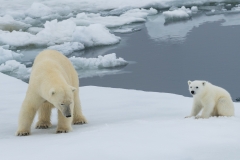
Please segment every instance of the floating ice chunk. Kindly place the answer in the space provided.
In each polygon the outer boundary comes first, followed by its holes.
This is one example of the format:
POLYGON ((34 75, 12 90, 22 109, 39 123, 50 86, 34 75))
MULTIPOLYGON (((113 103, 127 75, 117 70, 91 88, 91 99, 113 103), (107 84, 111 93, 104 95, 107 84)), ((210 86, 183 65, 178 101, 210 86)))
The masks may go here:
POLYGON ((97 24, 95 23, 101 24, 107 27, 115 27, 124 25, 136 22, 145 22, 145 18, 149 15, 157 14, 157 10, 156 10, 152 8, 148 10, 144 9, 134 9, 130 10, 123 14, 119 16, 106 16, 104 17, 99 14, 89 13, 81 13, 77 14, 76 18, 72 18, 73 21, 78 25, 84 26, 92 24, 97 24))
POLYGON ((30 27, 31 27, 31 25, 23 23, 24 22, 17 21, 13 19, 10 15, 5 15, 4 17, 0 17, 0 29, 3 30, 9 31, 18 30, 24 30, 30 27))
POLYGON ((22 21, 27 24, 31 24, 33 26, 38 26, 42 24, 40 23, 42 23, 40 19, 36 19, 29 17, 27 17, 22 21))
POLYGON ((83 50, 85 48, 83 44, 78 42, 65 42, 64 44, 52 46, 48 47, 48 49, 50 49, 57 50, 65 55, 68 55, 74 52, 75 51, 83 50))
POLYGON ((121 28, 113 30, 113 32, 118 33, 130 33, 134 32, 139 31, 142 29, 140 28, 121 28))
POLYGON ((126 7, 125 7, 114 9, 109 12, 106 14, 105 15, 105 16, 109 15, 108 16, 112 15, 110 16, 119 16, 129 10, 134 9, 135 9, 135 8, 128 6, 126 7))
POLYGON ((165 18, 166 21, 170 20, 174 20, 189 19, 191 17, 192 11, 190 9, 186 8, 183 6, 182 7, 172 11, 167 11, 163 12, 163 14, 165 18))
POLYGON ((69 15, 72 11, 70 7, 68 6, 62 6, 60 7, 54 7, 53 10, 61 16, 65 16, 69 15))
POLYGON ((82 43, 86 47, 98 46, 103 45, 110 45, 114 44, 119 43, 121 39, 113 34, 110 33, 108 29, 104 26, 100 24, 92 24, 91 26, 85 27, 86 26, 77 27, 72 36, 72 41, 74 42, 78 42, 82 43))
POLYGON ((0 64, 1 64, 9 60, 19 60, 21 59, 23 55, 19 53, 14 52, 10 50, 5 49, 1 47, 0 48, 0 64))
POLYGON ((73 57, 69 58, 72 63, 74 66, 76 70, 91 69, 113 68, 118 67, 125 66, 129 63, 122 58, 117 58, 115 53, 114 53, 103 56, 98 56, 98 58, 89 58, 73 57))
POLYGON ((25 14, 33 18, 37 18, 45 16, 50 15, 53 13, 51 8, 47 6, 46 6, 43 4, 36 2, 34 2, 28 10, 27 9, 25 14))
POLYGON ((46 22, 44 25, 45 28, 41 31, 39 32, 35 35, 25 32, 17 32, 19 31, 8 32, 0 31, 0 44, 4 45, 7 44, 11 46, 19 47, 20 46, 34 45, 45 46, 50 46, 58 44, 62 44, 65 42, 78 42, 82 43, 85 47, 89 47, 101 45, 108 45, 115 44, 119 42, 120 42, 120 37, 118 37, 113 34, 111 34, 107 28, 99 24, 94 24, 87 27, 83 26, 77 27, 75 23, 74 22, 70 20, 66 20, 59 22, 56 20, 54 20, 50 22, 46 22), (18 37, 17 39, 15 38, 18 37))
POLYGON ((198 7, 196 6, 192 6, 191 9, 191 11, 196 13, 197 11, 198 13, 198 7))
POLYGON ((36 34, 43 30, 45 28, 35 27, 31 27, 26 30, 26 31, 32 34, 36 34))
POLYGON ((32 68, 27 68, 25 65, 20 63, 15 60, 10 60, 8 61, 7 61, 3 64, 0 65, 0 72, 4 73, 17 78, 20 79, 24 80, 28 80, 30 75, 31 69, 32 68))

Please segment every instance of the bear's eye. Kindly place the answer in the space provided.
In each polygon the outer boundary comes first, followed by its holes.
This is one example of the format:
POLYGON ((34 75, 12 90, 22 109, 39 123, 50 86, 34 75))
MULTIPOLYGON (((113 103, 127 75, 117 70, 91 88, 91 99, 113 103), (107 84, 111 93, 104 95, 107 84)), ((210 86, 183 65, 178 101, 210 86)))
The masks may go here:
POLYGON ((64 105, 62 102, 61 105, 64 105))
POLYGON ((199 88, 197 87, 196 87, 197 89, 199 88))
POLYGON ((192 88, 191 86, 190 88, 192 88))

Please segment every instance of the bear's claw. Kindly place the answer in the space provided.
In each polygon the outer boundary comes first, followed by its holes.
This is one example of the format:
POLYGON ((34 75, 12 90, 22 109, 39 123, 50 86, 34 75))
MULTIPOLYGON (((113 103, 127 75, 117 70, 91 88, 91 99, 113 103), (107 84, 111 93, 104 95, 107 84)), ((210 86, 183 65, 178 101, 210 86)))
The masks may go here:
POLYGON ((57 130, 56 133, 68 133, 68 131, 66 130, 57 130))
POLYGON ((85 117, 80 117, 82 118, 75 119, 73 122, 74 125, 78 125, 85 124, 87 123, 87 119, 86 121, 85 117))
POLYGON ((44 122, 41 121, 37 122, 37 123, 35 128, 38 129, 46 129, 51 127, 51 123, 49 122, 44 122))
POLYGON ((20 136, 26 136, 30 135, 30 132, 19 132, 15 135, 20 136))

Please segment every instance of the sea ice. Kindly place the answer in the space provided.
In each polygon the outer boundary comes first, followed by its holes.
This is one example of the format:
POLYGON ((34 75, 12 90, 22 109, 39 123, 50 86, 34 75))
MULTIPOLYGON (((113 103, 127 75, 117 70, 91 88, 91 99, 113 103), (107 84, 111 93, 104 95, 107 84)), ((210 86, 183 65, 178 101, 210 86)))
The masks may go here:
POLYGON ((32 26, 30 24, 26 24, 22 22, 14 20, 12 17, 13 16, 7 15, 3 16, 5 17, 0 17, 0 30, 12 31, 15 30, 25 30, 30 27, 32 26))
POLYGON ((10 50, 5 49, 2 47, 0 47, 0 64, 1 64, 9 60, 19 60, 21 59, 23 55, 19 53, 14 52, 10 50))
POLYGON ((191 16, 192 12, 189 8, 185 8, 185 6, 181 6, 183 7, 170 11, 167 11, 163 12, 163 16, 164 16, 166 21, 177 20, 185 19, 189 19, 191 16))
POLYGON ((14 32, 1 31, 0 29, 0 44, 4 45, 6 44, 17 47, 24 46, 32 45, 49 46, 55 45, 62 44, 65 42, 78 42, 82 43, 85 47, 89 47, 93 46, 104 45, 116 44, 116 43, 120 42, 120 37, 118 37, 113 34, 111 34, 107 28, 99 24, 93 24, 89 26, 77 26, 74 22, 70 20, 66 20, 59 22, 56 20, 50 21, 52 22, 47 21, 44 25, 44 29, 39 32, 35 35, 26 32, 12 31, 14 32), (18 37, 17 39, 15 38, 18 37))
POLYGON ((101 14, 100 13, 94 14, 96 13, 85 13, 85 12, 77 14, 76 18, 70 18, 78 25, 83 26, 97 23, 100 24, 101 24, 107 27, 116 27, 124 25, 129 24, 136 22, 145 22, 145 20, 149 14, 150 15, 157 14, 157 10, 150 8, 149 10, 143 9, 135 9, 129 10, 119 16, 101 16, 101 14))
POLYGON ((57 50, 65 55, 68 55, 74 52, 75 51, 83 50, 85 48, 83 44, 78 42, 66 42, 60 45, 56 45, 48 47, 48 49, 50 49, 57 50))

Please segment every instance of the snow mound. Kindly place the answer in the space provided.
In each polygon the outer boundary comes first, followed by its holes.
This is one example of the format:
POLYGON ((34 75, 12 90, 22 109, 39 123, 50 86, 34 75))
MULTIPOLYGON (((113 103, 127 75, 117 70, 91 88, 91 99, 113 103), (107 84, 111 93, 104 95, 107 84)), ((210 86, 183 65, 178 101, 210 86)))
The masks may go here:
POLYGON ((30 27, 31 27, 31 25, 23 23, 23 22, 18 21, 14 20, 12 16, 8 15, 3 16, 5 17, 0 17, 0 29, 3 30, 9 31, 18 30, 25 30, 30 27))
MULTIPOLYGON (((184 6, 182 6, 182 7, 171 11, 167 11, 163 12, 163 16, 164 16, 166 21, 178 20, 182 20, 189 19, 191 17, 192 13, 192 11, 184 6)), ((193 9, 194 11, 194 8, 193 9)))
POLYGON ((74 66, 76 70, 91 69, 95 69, 100 68, 98 69, 107 68, 113 68, 118 67, 125 66, 129 63, 122 58, 117 58, 115 53, 114 53, 103 56, 99 56, 96 58, 85 58, 77 57, 79 58, 73 57, 69 58, 72 63, 74 66))
POLYGON ((12 51, 10 50, 5 49, 1 47, 0 48, 0 64, 1 64, 9 60, 19 60, 21 59, 23 55, 12 51))
POLYGON ((114 36, 116 35, 111 34, 107 28, 99 24, 93 24, 87 27, 83 26, 79 26, 78 28, 74 22, 70 20, 66 20, 59 22, 56 20, 52 20, 54 21, 47 21, 44 25, 44 29, 40 31, 35 35, 25 32, 14 31, 12 32, 0 31, 0 44, 8 44, 8 45, 17 47, 24 46, 32 45, 41 46, 51 46, 55 45, 62 44, 65 42, 78 42, 82 43, 85 47, 89 47, 93 46, 104 45, 116 44, 116 43, 120 42, 120 37, 114 36), (18 37, 17 39, 15 38, 18 37))
POLYGON ((66 42, 60 45, 56 45, 48 47, 48 49, 50 49, 57 50, 65 55, 68 55, 76 51, 83 50, 85 48, 83 44, 78 42, 66 42))
POLYGON ((76 24, 81 26, 85 26, 96 23, 101 24, 107 27, 116 27, 124 25, 129 24, 136 22, 145 22, 148 15, 150 15, 157 14, 157 10, 150 8, 149 10, 143 9, 134 9, 130 10, 119 16, 101 16, 101 14, 100 13, 94 14, 96 13, 85 13, 85 12, 77 14, 76 18, 71 18, 76 24))
POLYGON ((10 60, 0 65, 0 72, 4 73, 17 78, 20 79, 24 80, 24 81, 29 79, 30 74, 31 70, 31 68, 27 68, 25 65, 20 63, 15 60, 10 60))

